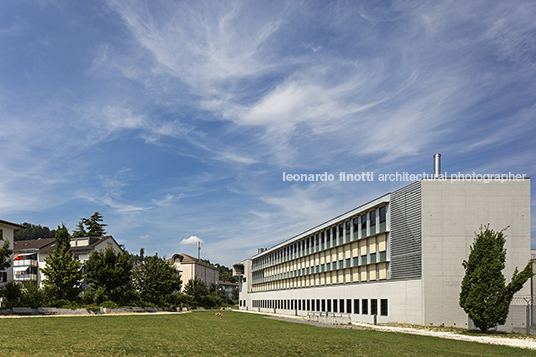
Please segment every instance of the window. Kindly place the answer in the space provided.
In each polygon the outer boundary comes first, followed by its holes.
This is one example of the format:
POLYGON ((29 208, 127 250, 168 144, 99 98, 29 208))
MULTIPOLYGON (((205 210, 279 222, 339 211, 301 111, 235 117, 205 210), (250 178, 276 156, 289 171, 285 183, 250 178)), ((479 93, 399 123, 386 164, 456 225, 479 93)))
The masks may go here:
POLYGON ((350 235, 351 225, 351 221, 347 221, 345 226, 346 230, 346 234, 347 240, 350 235))
POLYGON ((367 221, 366 214, 361 216, 361 226, 362 230, 365 230, 367 227, 367 221))
POLYGON ((378 311, 377 310, 377 299, 371 299, 371 303, 370 305, 371 311, 371 315, 377 315, 378 311))
POLYGON ((327 312, 331 312, 331 300, 329 299, 327 299, 327 312))
POLYGON ((310 311, 310 300, 307 300, 307 311, 310 311))
POLYGON ((333 312, 338 312, 338 303, 337 299, 333 299, 333 312))
POLYGON ((332 245, 333 247, 336 243, 336 227, 332 227, 332 245))
POLYGON ((0 229, 0 240, 3 240, 3 230, 0 229))
POLYGON ((316 311, 321 311, 320 306, 320 299, 317 299, 316 302, 316 311))
POLYGON ((359 218, 358 217, 353 219, 353 233, 354 231, 353 238, 356 239, 359 237, 357 235, 359 222, 359 218))
POLYGON ((367 315, 368 313, 368 299, 362 299, 362 314, 367 315))
POLYGON ((380 302, 380 315, 383 316, 387 316, 388 314, 388 300, 386 299, 381 299, 380 302))
POLYGON ((315 300, 313 300, 315 299, 311 300, 311 311, 315 311, 315 300))
POLYGON ((324 299, 322 299, 322 307, 321 311, 324 312, 326 311, 326 300, 324 299))
POLYGON ((382 223, 386 222, 386 210, 387 206, 384 206, 379 208, 379 217, 380 223, 382 223))
POLYGON ((351 313, 352 312, 351 308, 352 310, 352 301, 351 299, 347 299, 346 302, 347 303, 346 310, 347 313, 351 313))
POLYGON ((359 314, 360 307, 359 304, 359 299, 354 299, 354 314, 359 314))
POLYGON ((342 313, 346 312, 344 310, 344 299, 340 299, 339 302, 340 311, 338 311, 342 313))
POLYGON ((372 227, 376 225, 376 211, 371 211, 370 214, 370 227, 372 227))

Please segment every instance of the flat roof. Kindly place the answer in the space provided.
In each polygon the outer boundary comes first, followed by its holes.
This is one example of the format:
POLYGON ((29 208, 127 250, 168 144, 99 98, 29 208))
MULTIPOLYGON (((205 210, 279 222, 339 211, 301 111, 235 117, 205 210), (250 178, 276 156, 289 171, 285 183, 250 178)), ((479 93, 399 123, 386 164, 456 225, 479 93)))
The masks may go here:
POLYGON ((284 241, 275 245, 260 253, 253 255, 252 259, 258 258, 276 250, 302 238, 312 234, 317 231, 324 229, 331 226, 340 220, 344 220, 349 218, 357 214, 368 210, 372 208, 380 205, 389 202, 391 193, 387 193, 387 194, 366 203, 340 215, 333 218, 321 224, 307 230, 284 241))

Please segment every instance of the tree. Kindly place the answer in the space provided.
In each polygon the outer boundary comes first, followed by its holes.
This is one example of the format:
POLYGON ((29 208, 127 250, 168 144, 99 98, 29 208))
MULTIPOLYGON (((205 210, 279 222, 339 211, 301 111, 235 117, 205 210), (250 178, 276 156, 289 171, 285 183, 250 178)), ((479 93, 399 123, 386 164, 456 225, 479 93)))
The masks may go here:
POLYGON ((232 300, 239 300, 239 291, 238 287, 236 287, 232 289, 232 300))
POLYGON ((77 225, 75 230, 73 230, 73 232, 72 237, 77 238, 83 237, 87 237, 88 235, 88 234, 85 229, 83 221, 80 221, 77 225))
POLYGON ((26 228, 14 231, 14 241, 27 240, 35 239, 40 238, 51 238, 55 237, 55 230, 51 230, 45 226, 31 224, 25 221, 22 225, 26 228))
POLYGON ((103 221, 102 216, 99 212, 94 212, 94 214, 88 219, 83 219, 83 223, 88 227, 88 236, 93 237, 97 237, 105 235, 107 233, 104 229, 107 225, 108 224, 99 223, 103 221))
POLYGON ((10 257, 13 252, 10 248, 9 245, 9 241, 5 240, 3 245, 0 249, 0 270, 4 270, 10 267, 11 266, 10 257))
POLYGON ((196 277, 194 279, 190 279, 186 285, 184 291, 184 293, 193 297, 194 302, 197 307, 203 305, 203 300, 209 293, 207 286, 204 281, 196 277))
POLYGON ((98 212, 94 212, 94 214, 88 218, 82 218, 77 225, 75 230, 73 232, 73 237, 99 237, 104 235, 107 233, 104 228, 108 225, 103 223, 103 219, 102 215, 98 212))
POLYGON ((169 263, 163 259, 159 258, 157 253, 153 256, 147 257, 141 262, 139 270, 136 275, 136 283, 141 295, 142 300, 155 304, 159 306, 163 306, 171 301, 171 296, 173 292, 180 290, 182 282, 177 270, 169 263))
POLYGON ((108 300, 121 304, 126 304, 133 294, 134 288, 132 283, 131 272, 133 264, 128 254, 118 252, 117 254, 113 248, 109 247, 103 252, 95 252, 90 256, 85 265, 86 269, 85 282, 89 285, 88 290, 92 292, 100 292, 94 302, 99 304, 103 301, 108 300))
POLYGON ((41 268, 41 272, 47 277, 42 283, 52 291, 56 298, 69 300, 73 301, 81 291, 81 283, 83 276, 81 269, 81 262, 73 259, 70 243, 70 239, 68 231, 64 224, 56 230, 55 250, 45 260, 46 264, 44 268, 41 268))
POLYGON ((509 227, 497 232, 489 228, 489 225, 480 227, 480 233, 475 234, 475 239, 470 249, 468 260, 463 262, 465 270, 465 275, 462 281, 459 304, 480 330, 484 332, 498 324, 504 324, 508 315, 509 307, 514 294, 521 289, 523 285, 533 274, 530 261, 520 273, 516 266, 511 282, 505 286, 505 278, 501 271, 505 268, 506 251, 504 247, 505 239, 503 232, 509 227))

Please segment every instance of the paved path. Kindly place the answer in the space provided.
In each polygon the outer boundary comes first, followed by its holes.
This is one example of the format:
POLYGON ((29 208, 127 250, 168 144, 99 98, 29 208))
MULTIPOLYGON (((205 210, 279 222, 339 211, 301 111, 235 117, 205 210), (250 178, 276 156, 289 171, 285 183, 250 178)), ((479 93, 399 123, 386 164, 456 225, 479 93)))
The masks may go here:
POLYGON ((453 332, 440 331, 431 329, 423 328, 400 327, 381 325, 375 325, 363 323, 358 323, 352 322, 352 325, 335 325, 310 321, 301 316, 284 316, 275 314, 254 312, 255 311, 232 310, 234 311, 245 312, 266 315, 273 319, 297 323, 301 323, 313 325, 321 327, 340 328, 346 328, 367 329, 390 332, 416 334, 420 335, 444 338, 466 341, 493 344, 510 346, 536 350, 536 337, 517 337, 481 336, 472 336, 460 334, 453 332))

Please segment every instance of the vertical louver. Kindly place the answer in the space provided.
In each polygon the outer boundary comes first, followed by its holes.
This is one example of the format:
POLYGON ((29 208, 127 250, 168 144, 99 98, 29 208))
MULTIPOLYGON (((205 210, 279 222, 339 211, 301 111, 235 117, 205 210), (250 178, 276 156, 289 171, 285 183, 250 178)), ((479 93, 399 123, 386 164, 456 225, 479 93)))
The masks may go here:
POLYGON ((421 277, 422 256, 421 243, 421 182, 416 182, 392 193, 391 198, 391 279, 399 279, 421 277))

